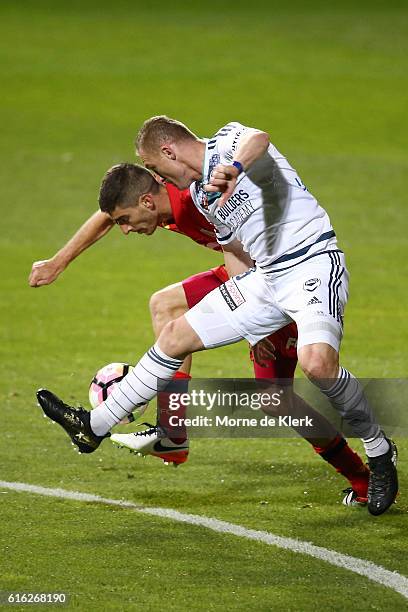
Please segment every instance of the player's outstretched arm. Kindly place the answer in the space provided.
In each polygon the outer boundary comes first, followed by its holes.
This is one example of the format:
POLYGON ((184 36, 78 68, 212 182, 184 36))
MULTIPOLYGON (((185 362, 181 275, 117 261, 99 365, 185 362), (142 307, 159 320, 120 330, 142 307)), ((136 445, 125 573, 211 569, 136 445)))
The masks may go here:
POLYGON ((97 211, 85 222, 68 242, 50 259, 34 262, 29 277, 29 285, 33 287, 38 287, 51 284, 79 254, 107 234, 114 224, 111 218, 105 212, 97 211))
POLYGON ((219 201, 219 205, 222 206, 232 194, 236 184, 240 171, 239 165, 244 170, 248 169, 255 161, 264 155, 268 148, 269 144, 269 135, 264 132, 256 130, 249 130, 247 134, 243 135, 234 156, 232 164, 228 165, 220 164, 216 167, 212 173, 209 183, 204 189, 209 192, 220 192, 223 194, 219 201), (237 164, 233 165, 235 161, 237 164))

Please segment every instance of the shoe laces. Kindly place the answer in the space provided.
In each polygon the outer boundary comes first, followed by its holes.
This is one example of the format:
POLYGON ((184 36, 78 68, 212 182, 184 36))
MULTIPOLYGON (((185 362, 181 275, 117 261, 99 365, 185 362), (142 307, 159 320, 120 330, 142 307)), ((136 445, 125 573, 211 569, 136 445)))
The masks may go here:
POLYGON ((385 485, 390 485, 393 471, 393 466, 388 463, 383 462, 377 465, 374 470, 372 470, 369 483, 369 493, 370 497, 374 496, 378 498, 384 497, 388 494, 387 489, 385 485))
POLYGON ((64 408, 66 412, 65 419, 69 421, 77 426, 83 426, 85 421, 81 418, 87 411, 81 407, 77 408, 73 408, 66 404, 64 404, 64 408))
POLYGON ((156 433, 160 433, 161 431, 159 427, 155 425, 153 425, 147 422, 144 422, 140 425, 145 425, 149 428, 139 432, 137 432, 133 435, 138 436, 148 436, 156 433))
POLYGON ((387 496, 387 492, 384 488, 384 487, 378 479, 377 481, 371 482, 369 486, 368 493, 369 498, 378 500, 387 496))
POLYGON ((374 461, 370 461, 369 465, 371 473, 371 478, 375 478, 383 479, 392 473, 395 468, 395 465, 393 460, 393 456, 387 453, 385 456, 381 456, 377 457, 374 461))

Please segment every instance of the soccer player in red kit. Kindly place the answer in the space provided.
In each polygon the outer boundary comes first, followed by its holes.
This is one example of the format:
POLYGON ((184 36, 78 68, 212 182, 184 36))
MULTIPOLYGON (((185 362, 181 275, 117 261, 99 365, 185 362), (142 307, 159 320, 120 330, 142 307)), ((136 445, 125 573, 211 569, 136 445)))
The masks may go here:
MULTIPOLYGON (((121 164, 110 169, 102 182, 101 195, 106 188, 115 189, 115 177, 118 185, 127 181, 132 198, 127 202, 120 202, 121 216, 115 220, 124 234, 135 232, 150 235, 159 227, 180 233, 190 238, 195 242, 210 249, 221 250, 214 233, 214 228, 196 208, 188 190, 180 191, 171 184, 162 184, 145 168, 132 164, 121 164)), ((306 438, 316 452, 348 480, 351 487, 344 501, 349 505, 365 503, 367 495, 368 470, 357 453, 352 450, 343 436, 336 431, 322 415, 306 405, 307 411, 327 434, 324 438, 306 438)), ((166 393, 158 397, 158 424, 146 430, 129 434, 112 434, 112 440, 143 454, 151 454, 176 465, 186 461, 189 449, 187 433, 183 427, 173 431, 169 423, 170 414, 183 417, 182 410, 170 412, 166 393)), ((196 304, 208 293, 229 279, 226 267, 222 265, 192 276, 179 283, 158 291, 151 297, 150 306, 154 330, 157 337, 165 324, 196 304)), ((52 259, 34 263, 29 280, 31 286, 40 286, 52 283, 74 258, 108 232, 115 225, 111 218, 102 212, 97 212, 82 226, 74 236, 52 259)), ((297 361, 296 345, 297 333, 296 323, 291 323, 268 338, 266 342, 250 351, 256 379, 293 379, 297 361)), ((190 378, 191 357, 187 357, 175 377, 178 391, 183 381, 186 389, 190 378)))

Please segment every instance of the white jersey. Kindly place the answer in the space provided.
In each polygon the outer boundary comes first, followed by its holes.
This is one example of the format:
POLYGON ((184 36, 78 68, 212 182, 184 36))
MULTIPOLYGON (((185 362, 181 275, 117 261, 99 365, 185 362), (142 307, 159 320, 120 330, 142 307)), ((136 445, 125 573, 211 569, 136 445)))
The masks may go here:
POLYGON ((234 192, 222 207, 217 204, 221 194, 208 193, 204 191, 204 186, 209 183, 211 173, 217 164, 230 164, 239 145, 241 137, 252 130, 239 123, 233 122, 220 129, 215 136, 207 141, 203 170, 203 179, 192 184, 190 190, 194 203, 200 211, 215 227, 218 243, 224 245, 236 238, 242 243, 244 249, 256 263, 257 267, 264 272, 277 271, 298 263, 317 253, 337 248, 336 237, 327 214, 305 187, 296 172, 274 146, 270 144, 266 153, 245 171, 239 175, 234 192))

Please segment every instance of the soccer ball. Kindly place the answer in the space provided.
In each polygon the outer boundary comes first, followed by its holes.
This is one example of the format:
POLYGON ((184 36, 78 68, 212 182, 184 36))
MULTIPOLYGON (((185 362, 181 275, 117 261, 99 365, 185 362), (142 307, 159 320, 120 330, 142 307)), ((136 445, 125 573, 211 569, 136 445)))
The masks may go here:
MULTIPOLYGON (((89 389, 89 401, 92 408, 96 408, 100 403, 106 400, 108 396, 113 390, 116 384, 122 380, 134 367, 126 363, 111 363, 98 370, 91 381, 89 389)), ((135 408, 133 414, 133 418, 127 419, 126 422, 130 422, 144 413, 149 403, 143 403, 135 408)))

